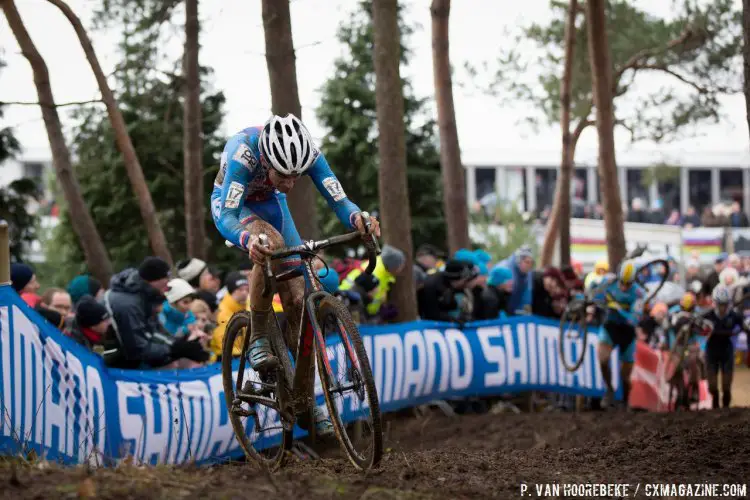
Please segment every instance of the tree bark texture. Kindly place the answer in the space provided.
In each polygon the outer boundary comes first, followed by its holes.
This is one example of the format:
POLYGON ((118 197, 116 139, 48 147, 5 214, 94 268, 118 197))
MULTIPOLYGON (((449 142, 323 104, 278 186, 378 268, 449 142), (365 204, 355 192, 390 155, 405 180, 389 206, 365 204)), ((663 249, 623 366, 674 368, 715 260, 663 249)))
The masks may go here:
POLYGON ((588 45, 592 77, 593 94, 596 111, 596 123, 599 140, 599 158, 600 190, 602 194, 607 248, 610 267, 615 270, 626 254, 623 220, 623 210, 618 181, 614 137, 614 117, 612 87, 613 72, 607 33, 606 8, 607 0, 587 0, 586 5, 588 45))
POLYGON ((183 116, 184 192, 185 216, 188 256, 202 259, 206 259, 206 248, 205 215, 206 195, 204 191, 202 134, 202 114, 200 98, 201 91, 199 69, 199 31, 198 0, 185 0, 186 17, 185 24, 184 75, 185 79, 183 116))
POLYGON ((381 217, 385 241, 403 251, 407 258, 404 271, 397 277, 392 289, 392 299, 399 311, 397 321, 407 321, 417 319, 416 291, 414 287, 412 271, 412 252, 411 219, 406 170, 406 157, 403 88, 400 73, 400 34, 398 24, 398 0, 374 0, 372 4, 374 36, 374 62, 376 77, 376 103, 379 134, 379 185, 381 217))
POLYGON ((470 244, 468 225, 468 211, 464 171, 461 159, 460 148, 457 130, 452 85, 452 79, 449 52, 449 25, 451 0, 433 0, 431 5, 433 62, 434 82, 440 138, 440 151, 443 186, 443 199, 449 249, 452 254, 462 248, 468 248, 470 244))
POLYGON ((59 116, 52 92, 48 69, 44 60, 38 51, 26 28, 13 0, 2 0, 1 4, 7 20, 24 56, 30 63, 45 126, 49 139, 56 175, 63 192, 70 213, 71 223, 83 250, 89 271, 106 287, 113 272, 113 268, 102 239, 98 232, 90 212, 83 198, 80 186, 73 170, 70 153, 65 141, 59 116))
POLYGON ((128 133, 126 124, 120 111, 113 93, 107 81, 89 37, 79 18, 63 0, 47 0, 60 9, 73 27, 93 72, 107 109, 110 121, 115 134, 115 138, 118 148, 123 156, 124 165, 136 197, 148 236, 151 248, 155 255, 165 259, 168 263, 173 264, 171 255, 162 229, 137 155, 128 133))
POLYGON ((554 252, 554 245, 557 240, 559 227, 560 247, 560 266, 570 265, 570 220, 571 216, 570 201, 570 186, 575 154, 575 146, 570 129, 571 113, 571 92, 572 68, 576 38, 576 21, 578 9, 577 0, 570 0, 567 14, 565 32, 565 47, 563 76, 561 82, 561 110, 562 156, 560 174, 556 188, 555 198, 548 222, 546 235, 543 245, 541 257, 541 263, 543 267, 550 266, 554 252))
MULTIPOLYGON (((262 14, 264 30, 266 59, 272 98, 272 112, 277 115, 284 115, 291 113, 301 119, 301 106, 299 98, 296 70, 296 59, 293 41, 289 0, 262 0, 262 14)), ((288 196, 287 200, 297 228, 303 239, 317 238, 319 234, 317 219, 316 195, 314 186, 309 176, 302 176, 288 196)))

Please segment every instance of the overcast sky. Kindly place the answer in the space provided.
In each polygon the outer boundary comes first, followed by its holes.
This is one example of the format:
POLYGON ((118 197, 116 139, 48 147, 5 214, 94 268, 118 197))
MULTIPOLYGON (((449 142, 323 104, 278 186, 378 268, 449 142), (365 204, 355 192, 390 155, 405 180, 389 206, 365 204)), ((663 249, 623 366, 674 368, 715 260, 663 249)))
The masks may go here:
MULTIPOLYGON (((265 62, 260 0, 212 0, 200 2, 200 14, 202 25, 200 62, 215 69, 214 85, 225 92, 227 100, 224 130, 228 135, 251 124, 262 123, 270 113, 270 92, 265 62)), ((495 99, 467 89, 454 88, 458 129, 465 162, 509 159, 527 155, 533 157, 543 154, 558 158, 560 128, 548 127, 536 133, 518 122, 525 117, 524 107, 503 106, 495 99)), ((325 132, 314 119, 314 110, 319 101, 319 89, 333 69, 333 61, 344 49, 335 39, 337 26, 354 6, 354 0, 293 0, 291 5, 293 32, 297 54, 297 73, 304 120, 317 138, 325 132)), ((495 57, 500 47, 513 42, 505 32, 532 21, 544 22, 551 14, 548 0, 465 0, 453 2, 450 31, 452 64, 459 67, 466 61, 477 63, 495 57)), ((34 41, 49 66, 53 92, 58 103, 98 98, 96 83, 73 30, 61 13, 45 0, 15 0, 34 41)), ((725 120, 719 125, 703 127, 701 137, 670 144, 659 149, 674 159, 696 154, 733 153, 747 155, 748 135, 743 96, 723 98, 725 120)), ((429 0, 408 0, 408 22, 421 26, 410 40, 415 54, 407 71, 419 96, 431 96, 433 92, 429 0)), ((37 101, 30 66, 21 54, 4 18, 0 15, 0 45, 8 66, 0 74, 0 101, 37 101)), ((49 157, 49 147, 40 112, 37 106, 8 106, 0 126, 14 126, 28 157, 49 157)), ((92 32, 95 48, 106 73, 111 72, 117 60, 118 33, 92 32)), ((595 156, 597 134, 591 129, 582 136, 577 161, 587 161, 595 156)), ((626 135, 617 134, 618 150, 624 155, 655 150, 657 146, 646 143, 630 146, 626 135)), ((672 1, 634 1, 655 15, 668 16, 672 1)), ((98 5, 100 0, 68 0, 71 7, 90 25, 87 6, 98 5)), ((648 80, 639 80, 639 89, 646 91, 664 85, 666 80, 650 75, 648 80)), ((179 33, 169 42, 168 49, 178 58, 183 43, 179 33)), ((64 125, 70 125, 66 108, 61 108, 64 125)))

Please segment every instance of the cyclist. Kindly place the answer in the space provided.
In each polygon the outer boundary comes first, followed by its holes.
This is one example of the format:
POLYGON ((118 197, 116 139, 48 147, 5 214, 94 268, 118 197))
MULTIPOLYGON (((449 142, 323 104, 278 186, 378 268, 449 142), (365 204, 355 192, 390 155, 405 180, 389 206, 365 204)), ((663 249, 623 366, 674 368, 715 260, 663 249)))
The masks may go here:
MULTIPOLYGON (((274 115, 261 127, 248 127, 230 138, 224 148, 211 197, 211 212, 215 225, 224 238, 248 252, 255 265, 250 276, 251 329, 248 355, 252 368, 262 374, 278 365, 278 359, 273 355, 267 335, 269 319, 273 313, 271 297, 263 297, 263 263, 275 248, 303 244, 287 205, 286 195, 303 175, 309 175, 316 187, 345 226, 366 233, 366 225, 359 208, 349 200, 322 153, 318 150, 309 132, 299 119, 290 113, 285 116, 274 115), (263 247, 259 240, 259 234, 267 234, 271 248, 263 247)), ((288 345, 296 346, 302 307, 304 282, 302 277, 279 284, 279 292, 289 323, 285 339, 288 345)), ((316 408, 315 422, 319 432, 324 434, 332 432, 331 422, 316 408)), ((298 255, 281 260, 280 267, 288 269, 302 265, 298 255)), ((380 235, 379 222, 371 216, 371 230, 376 236, 380 235)), ((312 370, 309 382, 312 390, 312 370)))
MULTIPOLYGON (((688 337, 682 347, 688 351, 684 361, 684 365, 678 367, 674 374, 675 377, 682 377, 682 366, 687 367, 689 378, 689 383, 694 389, 692 393, 693 403, 698 401, 698 383, 704 376, 705 366, 701 358, 701 337, 710 334, 710 322, 704 320, 699 332, 693 331, 689 332, 688 337)), ((681 329, 698 315, 696 295, 691 292, 686 292, 682 297, 678 305, 673 306, 671 310, 670 328, 666 343, 661 347, 667 351, 674 348, 681 329)), ((675 353, 673 362, 677 362, 682 357, 682 353, 675 353)))
POLYGON ((713 324, 713 329, 706 343, 705 352, 708 383, 713 402, 713 408, 719 408, 718 372, 722 373, 722 407, 729 407, 731 400, 731 388, 734 365, 734 346, 731 338, 742 330, 749 331, 748 325, 740 313, 733 309, 732 295, 728 287, 721 285, 717 285, 712 294, 714 305, 713 309, 708 312, 703 316, 713 324))
POLYGON ((607 274, 593 289, 594 299, 606 302, 607 315, 600 329, 597 350, 601 372, 607 386, 607 391, 601 405, 605 407, 613 403, 614 392, 612 386, 609 362, 612 350, 617 345, 620 349, 620 370, 623 387, 624 402, 628 402, 630 374, 634 360, 636 331, 635 330, 640 318, 641 303, 646 294, 644 288, 636 282, 637 269, 635 263, 629 259, 621 264, 618 275, 607 274))

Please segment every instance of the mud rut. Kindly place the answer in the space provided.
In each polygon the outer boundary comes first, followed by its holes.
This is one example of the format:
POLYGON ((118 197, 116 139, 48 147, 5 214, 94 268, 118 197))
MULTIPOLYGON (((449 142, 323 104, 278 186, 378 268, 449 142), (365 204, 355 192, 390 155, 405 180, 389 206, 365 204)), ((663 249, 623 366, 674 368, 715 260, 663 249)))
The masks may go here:
POLYGON ((387 452, 379 470, 358 474, 333 448, 322 461, 294 462, 273 477, 273 484, 251 463, 240 463, 211 467, 147 467, 125 466, 86 474, 86 470, 0 462, 0 498, 81 498, 94 494, 100 498, 507 498, 519 498, 519 483, 606 482, 700 482, 745 483, 750 469, 750 409, 662 415, 641 413, 558 413, 481 415, 449 418, 435 412, 423 417, 393 420, 388 425, 387 452))

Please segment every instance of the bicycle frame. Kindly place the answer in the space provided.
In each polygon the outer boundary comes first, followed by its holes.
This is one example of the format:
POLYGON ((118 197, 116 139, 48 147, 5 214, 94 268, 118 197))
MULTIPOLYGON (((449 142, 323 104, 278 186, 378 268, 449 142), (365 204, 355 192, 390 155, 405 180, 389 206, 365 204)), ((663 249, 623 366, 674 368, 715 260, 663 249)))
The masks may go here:
MULTIPOLYGON (((305 277, 305 288, 297 341, 294 371, 291 390, 291 400, 283 405, 282 411, 292 410, 295 415, 312 407, 311 391, 307 391, 313 359, 313 342, 316 341, 319 349, 325 349, 325 341, 323 329, 319 323, 316 313, 319 301, 331 294, 322 288, 312 267, 312 260, 316 257, 316 252, 325 248, 342 244, 362 238, 360 232, 354 232, 320 241, 310 240, 301 245, 282 248, 275 251, 266 260, 263 271, 264 279, 264 288, 262 293, 264 297, 272 296, 277 283, 301 277, 305 277), (285 271, 275 275, 272 268, 272 261, 298 254, 302 257, 302 267, 285 271), (297 403, 304 401, 304 408, 297 408, 297 403)), ((365 272, 371 274, 375 267, 379 249, 377 240, 372 236, 369 242, 364 242, 368 252, 369 261, 365 272)), ((356 363, 356 355, 347 335, 342 335, 342 341, 352 361, 356 363)), ((327 375, 333 380, 333 371, 327 355, 323 353, 322 359, 327 375)), ((260 241, 267 241, 263 234, 260 241)))

